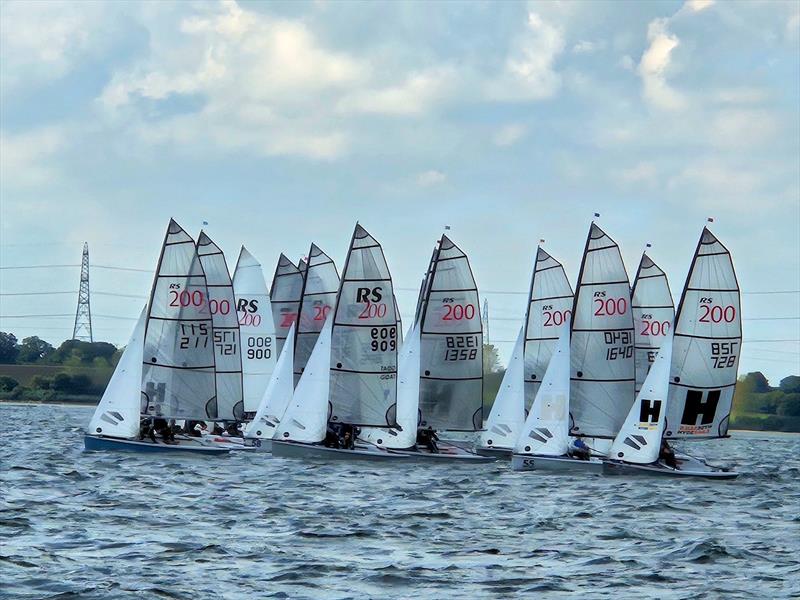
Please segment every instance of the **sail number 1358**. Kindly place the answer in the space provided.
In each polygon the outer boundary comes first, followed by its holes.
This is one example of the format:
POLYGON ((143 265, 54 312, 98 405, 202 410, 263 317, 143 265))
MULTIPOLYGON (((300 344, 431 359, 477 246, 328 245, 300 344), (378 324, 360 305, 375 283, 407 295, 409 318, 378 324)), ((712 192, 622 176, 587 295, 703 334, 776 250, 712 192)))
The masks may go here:
POLYGON ((446 336, 446 349, 444 361, 455 361, 474 360, 477 358, 477 354, 479 347, 479 341, 478 336, 466 335, 468 336, 446 336))

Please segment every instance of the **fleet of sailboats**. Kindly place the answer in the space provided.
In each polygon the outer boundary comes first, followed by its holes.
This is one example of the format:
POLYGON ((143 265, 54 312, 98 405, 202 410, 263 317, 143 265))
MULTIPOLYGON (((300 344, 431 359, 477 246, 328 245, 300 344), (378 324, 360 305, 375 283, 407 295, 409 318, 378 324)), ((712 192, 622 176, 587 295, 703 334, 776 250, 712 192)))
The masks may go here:
POLYGON ((281 253, 269 290, 259 261, 242 246, 232 278, 222 250, 202 231, 196 241, 171 219, 163 243, 150 296, 85 435, 85 449, 221 454, 233 450, 260 450, 283 458, 472 463, 508 458, 514 471, 732 478, 738 473, 670 448, 668 440, 726 438, 741 345, 740 292, 729 250, 706 228, 702 232, 676 314, 666 273, 644 252, 631 288, 619 245, 595 222, 589 228, 574 294, 563 265, 542 248, 537 248, 524 319, 491 411, 484 424, 483 383, 483 338, 478 291, 467 255, 445 234, 438 240, 422 281, 413 321, 405 337, 390 270, 380 243, 356 223, 340 280, 334 261, 315 244, 297 264, 281 253), (443 433, 477 434, 475 449, 439 438, 443 433))

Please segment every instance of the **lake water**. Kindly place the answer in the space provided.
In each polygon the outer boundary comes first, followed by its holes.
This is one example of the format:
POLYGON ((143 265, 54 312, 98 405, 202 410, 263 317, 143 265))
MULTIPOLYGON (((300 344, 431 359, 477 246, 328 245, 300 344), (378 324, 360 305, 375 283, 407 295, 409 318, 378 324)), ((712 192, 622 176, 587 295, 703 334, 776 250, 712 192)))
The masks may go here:
POLYGON ((0 405, 0 431, 3 441, 0 480, 0 598, 312 598, 502 598, 557 597, 580 591, 583 597, 776 598, 800 595, 800 435, 734 433, 733 439, 691 444, 691 452, 738 465, 742 475, 732 483, 689 480, 551 476, 511 472, 507 463, 467 466, 316 464, 236 453, 223 457, 166 456, 83 452, 82 434, 92 408, 0 405))

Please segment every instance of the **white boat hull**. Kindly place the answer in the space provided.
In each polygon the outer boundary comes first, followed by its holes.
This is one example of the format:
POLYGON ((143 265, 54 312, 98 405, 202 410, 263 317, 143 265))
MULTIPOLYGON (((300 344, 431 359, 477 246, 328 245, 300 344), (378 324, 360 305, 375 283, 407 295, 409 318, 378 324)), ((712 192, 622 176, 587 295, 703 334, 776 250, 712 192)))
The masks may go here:
POLYGON ((405 460, 403 456, 392 454, 377 447, 357 444, 355 449, 330 448, 323 445, 280 440, 273 440, 271 449, 274 457, 330 461, 348 460, 367 461, 392 461, 405 460))
POLYGON ((519 454, 512 454, 511 463, 512 470, 519 471, 536 471, 554 473, 576 473, 580 472, 594 474, 603 474, 603 463, 600 459, 593 457, 588 460, 582 460, 566 456, 543 456, 519 454))
POLYGON ((660 461, 649 464, 637 464, 607 459, 603 461, 603 475, 653 476, 682 477, 691 477, 713 479, 735 479, 739 474, 735 471, 709 465, 700 459, 688 458, 677 458, 678 468, 674 469, 664 464, 660 461))

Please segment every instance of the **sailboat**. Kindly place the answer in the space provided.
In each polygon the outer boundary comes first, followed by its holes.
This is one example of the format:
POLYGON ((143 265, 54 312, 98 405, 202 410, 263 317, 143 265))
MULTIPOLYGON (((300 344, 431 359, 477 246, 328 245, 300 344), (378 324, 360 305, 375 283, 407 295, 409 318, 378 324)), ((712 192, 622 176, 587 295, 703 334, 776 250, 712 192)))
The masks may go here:
POLYGON ((536 395, 558 338, 555 332, 564 324, 571 321, 573 293, 562 264, 538 246, 529 292, 525 323, 522 334, 524 341, 523 351, 518 354, 515 348, 512 359, 501 386, 501 390, 509 390, 509 386, 516 386, 516 380, 507 382, 515 357, 523 356, 522 376, 524 380, 524 399, 521 404, 515 399, 507 409, 503 403, 497 406, 498 400, 509 399, 508 392, 494 401, 498 410, 504 410, 504 424, 496 425, 494 415, 494 405, 478 445, 477 452, 485 455, 492 454, 509 457, 519 437, 520 431, 536 395), (509 408, 513 408, 513 414, 509 414, 509 408))
POLYGON ((307 261, 307 266, 304 274, 297 319, 298 323, 295 339, 294 360, 295 386, 298 381, 314 348, 317 339, 329 315, 334 309, 340 284, 338 272, 332 259, 312 242, 307 261))
POLYGON ((406 340, 399 364, 398 398, 396 412, 399 427, 363 430, 361 438, 395 454, 400 454, 419 461, 434 461, 491 462, 496 458, 480 456, 455 444, 440 441, 438 453, 416 444, 418 427, 434 430, 475 431, 481 428, 483 415, 482 408, 483 361, 482 356, 482 331, 480 322, 478 293, 467 257, 447 236, 443 235, 432 257, 418 305, 419 318, 406 340))
MULTIPOLYGON (((332 314, 325 313, 325 322, 297 385, 288 409, 276 432, 271 448, 275 456, 326 459, 398 460, 375 445, 358 441, 352 449, 324 445, 329 422, 354 427, 394 426, 396 422, 397 328, 392 282, 381 246, 362 226, 357 224, 354 231, 332 314)), ((312 248, 307 277, 309 283, 314 276, 315 255, 312 248)))
POLYGON ((243 385, 244 417, 251 420, 258 409, 275 368, 278 355, 274 322, 270 300, 260 263, 243 245, 236 264, 233 279, 233 289, 236 300, 236 311, 240 330, 243 385))
POLYGON ((173 443, 139 439, 140 414, 147 419, 217 419, 215 379, 215 365, 206 281, 196 250, 194 241, 174 220, 170 220, 161 251, 149 302, 139 319, 129 342, 95 412, 84 440, 86 450, 121 450, 147 452, 179 451, 211 454, 226 453, 228 449, 191 438, 173 443))
POLYGON ((635 398, 634 333, 629 281, 619 246, 593 221, 588 235, 581 265, 572 313, 570 354, 571 362, 570 410, 572 421, 570 435, 582 438, 596 454, 607 455, 611 442, 619 431, 635 398))
POLYGON ((642 256, 634 282, 631 299, 634 325, 634 348, 636 383, 635 392, 639 392, 654 360, 663 340, 671 333, 674 316, 674 305, 666 274, 645 252, 642 256))
POLYGON ((570 329, 567 324, 563 324, 558 328, 559 334, 543 377, 538 378, 540 382, 532 406, 516 444, 511 461, 512 470, 520 471, 574 472, 579 471, 598 474, 602 472, 603 466, 602 461, 594 457, 582 461, 569 455, 570 437, 570 396, 571 388, 570 329))
POLYGON ((263 394, 254 418, 247 426, 244 433, 244 444, 262 451, 271 451, 273 438, 277 428, 293 397, 294 391, 293 356, 295 324, 290 327, 284 346, 266 389, 263 394))
POLYGON ((281 354, 289 329, 296 322, 302 294, 304 274, 285 255, 281 254, 274 274, 270 291, 270 299, 277 340, 275 351, 277 355, 281 354))

